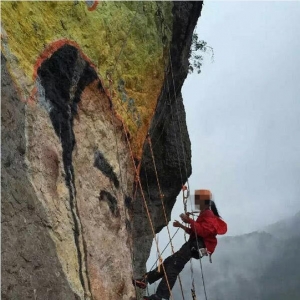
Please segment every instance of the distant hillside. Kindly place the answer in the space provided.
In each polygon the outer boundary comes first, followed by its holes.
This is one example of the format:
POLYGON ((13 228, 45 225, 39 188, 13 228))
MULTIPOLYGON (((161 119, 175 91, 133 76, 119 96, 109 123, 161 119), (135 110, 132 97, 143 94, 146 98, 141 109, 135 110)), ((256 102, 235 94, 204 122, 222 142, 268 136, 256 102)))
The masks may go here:
MULTIPOLYGON (((217 250, 213 256, 213 263, 211 264, 204 258, 203 265, 206 289, 209 300, 300 300, 300 260, 299 256, 300 248, 300 212, 293 217, 293 218, 279 222, 267 227, 263 232, 255 232, 238 236, 220 238, 217 250)), ((193 260, 194 275, 198 300, 205 299, 203 289, 199 261, 193 260)), ((190 265, 188 263, 181 276, 185 290, 186 298, 190 299, 191 278, 190 265)), ((182 297, 178 285, 174 289, 174 300, 180 300, 182 297)))
POLYGON ((300 226, 300 211, 292 218, 288 219, 277 222, 276 223, 266 227, 264 231, 271 233, 273 235, 283 239, 288 238, 290 238, 294 236, 299 236, 300 226))

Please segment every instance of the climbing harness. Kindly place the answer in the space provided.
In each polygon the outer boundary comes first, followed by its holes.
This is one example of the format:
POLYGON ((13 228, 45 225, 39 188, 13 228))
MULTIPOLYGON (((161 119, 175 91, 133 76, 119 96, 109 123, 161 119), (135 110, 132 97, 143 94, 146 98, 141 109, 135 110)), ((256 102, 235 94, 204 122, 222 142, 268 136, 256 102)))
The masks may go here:
POLYGON ((196 252, 197 252, 197 255, 198 253, 200 259, 204 257, 204 256, 208 256, 210 263, 212 263, 211 254, 207 249, 208 248, 201 248, 197 249, 193 247, 192 246, 191 251, 196 252))

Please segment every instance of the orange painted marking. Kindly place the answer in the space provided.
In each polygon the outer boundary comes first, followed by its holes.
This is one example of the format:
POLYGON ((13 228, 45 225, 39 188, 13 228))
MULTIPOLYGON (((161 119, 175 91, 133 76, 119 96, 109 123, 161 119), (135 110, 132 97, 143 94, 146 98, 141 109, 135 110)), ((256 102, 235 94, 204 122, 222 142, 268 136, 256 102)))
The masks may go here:
POLYGON ((82 57, 95 69, 96 69, 96 67, 92 62, 82 51, 77 43, 73 41, 66 39, 62 39, 57 41, 56 41, 48 45, 38 58, 37 61, 34 66, 33 79, 34 80, 36 79, 37 75, 37 71, 43 62, 50 57, 56 51, 60 48, 65 45, 70 45, 78 49, 82 57))
POLYGON ((88 10, 91 11, 95 10, 99 3, 99 1, 94 1, 93 5, 90 7, 88 7, 88 10))

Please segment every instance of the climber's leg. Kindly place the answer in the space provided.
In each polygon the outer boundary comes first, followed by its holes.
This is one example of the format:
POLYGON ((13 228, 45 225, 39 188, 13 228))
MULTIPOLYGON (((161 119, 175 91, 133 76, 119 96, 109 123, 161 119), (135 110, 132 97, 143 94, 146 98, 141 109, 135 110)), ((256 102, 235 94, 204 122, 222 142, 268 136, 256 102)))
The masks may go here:
POLYGON ((168 257, 163 261, 163 265, 160 265, 159 269, 158 267, 151 271, 145 274, 146 278, 147 276, 147 281, 151 284, 160 279, 164 276, 163 268, 167 268, 167 266, 174 263, 174 255, 177 253, 174 253, 174 254, 168 257))
MULTIPOLYGON (((140 288, 145 289, 148 283, 152 284, 153 283, 158 280, 162 278, 164 274, 162 265, 161 264, 160 268, 156 268, 153 270, 143 275, 143 277, 136 279, 133 280, 133 284, 140 288)), ((172 256, 169 256, 163 263, 165 267, 168 263, 168 262, 172 260, 172 256)))
POLYGON ((176 256, 185 251, 184 249, 190 249, 189 242, 188 242, 183 245, 179 251, 168 257, 164 260, 163 265, 164 266, 161 265, 159 269, 157 266, 157 268, 147 273, 141 278, 135 279, 133 280, 133 284, 140 288, 145 289, 147 285, 147 282, 151 284, 165 276, 164 275, 163 268, 167 269, 169 265, 173 265, 176 259, 176 256))
POLYGON ((189 252, 190 246, 190 242, 186 242, 180 249, 180 250, 176 252, 172 255, 166 258, 163 262, 163 267, 161 264, 160 268, 158 268, 155 269, 145 274, 146 278, 147 276, 147 281, 151 284, 160 279, 164 277, 164 273, 163 271, 164 267, 166 270, 168 267, 169 266, 174 265, 175 262, 178 255, 187 255, 183 253, 189 252))
POLYGON ((166 276, 162 276, 162 279, 158 286, 156 293, 156 295, 160 297, 165 299, 169 299, 170 295, 170 291, 173 287, 176 281, 177 277, 184 267, 187 262, 191 259, 191 254, 190 245, 188 242, 183 245, 181 249, 173 255, 173 259, 170 263, 166 265, 165 269, 168 282, 167 281, 165 277, 166 276))

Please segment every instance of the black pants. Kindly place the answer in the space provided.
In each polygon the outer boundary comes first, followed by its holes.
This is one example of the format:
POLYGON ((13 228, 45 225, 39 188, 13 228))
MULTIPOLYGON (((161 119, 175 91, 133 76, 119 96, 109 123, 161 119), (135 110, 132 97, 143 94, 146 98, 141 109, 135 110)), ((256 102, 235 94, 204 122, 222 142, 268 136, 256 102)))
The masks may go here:
MULTIPOLYGON (((160 266, 160 272, 158 272, 158 267, 154 270, 147 273, 147 281, 151 284, 158 280, 162 278, 162 279, 158 286, 156 293, 159 296, 166 299, 169 299, 170 293, 166 279, 164 275, 164 268, 166 273, 170 289, 172 289, 180 272, 182 271, 186 263, 192 258, 199 258, 197 247, 197 242, 195 238, 192 238, 182 246, 179 251, 178 251, 164 260, 163 265, 165 266, 160 266)), ((199 248, 204 248, 205 246, 202 238, 198 236, 198 244, 199 248)))

